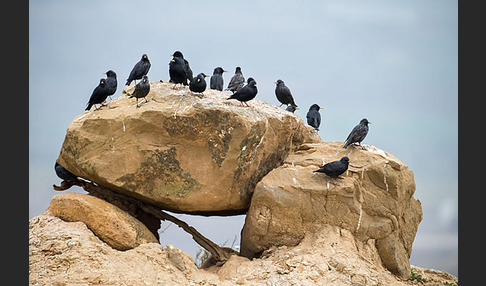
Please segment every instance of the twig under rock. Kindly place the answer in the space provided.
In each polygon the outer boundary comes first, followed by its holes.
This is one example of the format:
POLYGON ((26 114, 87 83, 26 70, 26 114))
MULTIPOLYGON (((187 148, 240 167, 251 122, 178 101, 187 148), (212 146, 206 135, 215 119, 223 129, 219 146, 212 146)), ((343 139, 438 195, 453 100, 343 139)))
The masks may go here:
POLYGON ((101 186, 98 186, 93 183, 81 180, 75 181, 63 181, 60 186, 53 185, 54 189, 58 191, 62 191, 70 188, 71 186, 76 185, 81 187, 91 195, 95 196, 111 203, 127 211, 132 215, 135 211, 133 210, 136 206, 146 213, 160 220, 167 220, 175 224, 180 227, 185 231, 191 234, 196 243, 211 253, 213 258, 217 261, 218 264, 222 264, 228 260, 233 253, 230 252, 219 246, 198 232, 195 228, 190 226, 185 222, 175 217, 170 215, 159 208, 150 204, 120 193, 114 192, 101 186))

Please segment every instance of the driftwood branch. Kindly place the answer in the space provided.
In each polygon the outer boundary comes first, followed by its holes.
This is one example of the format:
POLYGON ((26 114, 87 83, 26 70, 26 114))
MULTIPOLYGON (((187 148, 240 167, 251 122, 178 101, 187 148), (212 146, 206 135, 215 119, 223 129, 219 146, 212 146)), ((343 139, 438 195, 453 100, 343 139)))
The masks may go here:
POLYGON ((226 262, 233 253, 219 246, 198 232, 194 227, 190 226, 185 222, 167 213, 155 206, 120 193, 114 192, 105 188, 83 180, 77 180, 75 181, 62 181, 61 186, 53 185, 53 188, 58 191, 66 190, 75 185, 80 186, 91 195, 101 198, 115 205, 120 206, 120 201, 127 202, 131 206, 136 205, 145 212, 160 220, 167 220, 175 224, 191 235, 195 242, 212 254, 212 257, 218 264, 226 262))

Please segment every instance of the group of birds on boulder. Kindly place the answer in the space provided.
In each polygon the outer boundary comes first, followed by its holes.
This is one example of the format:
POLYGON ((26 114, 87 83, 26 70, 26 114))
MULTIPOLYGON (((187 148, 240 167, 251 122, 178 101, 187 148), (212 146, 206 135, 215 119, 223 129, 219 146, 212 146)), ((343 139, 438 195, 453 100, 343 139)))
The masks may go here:
MULTIPOLYGON (((175 51, 169 63, 169 82, 174 84, 171 88, 180 90, 183 86, 188 86, 192 96, 203 97, 207 86, 205 78, 209 76, 201 72, 195 78, 189 63, 180 51, 175 51)), ((242 107, 249 107, 247 102, 255 98, 258 92, 256 80, 250 77, 246 80, 242 73, 241 67, 237 66, 225 90, 233 93, 226 100, 237 99, 242 107)), ((129 86, 133 80, 136 86, 129 98, 136 98, 136 108, 140 107, 138 99, 143 98, 148 102, 146 97, 150 90, 150 84, 147 75, 151 66, 147 54, 143 54, 141 58, 133 67, 128 77, 125 85, 129 86)), ((115 93, 117 88, 117 76, 113 70, 107 70, 105 78, 100 79, 98 86, 92 92, 85 110, 90 110, 93 105, 97 111, 96 103, 103 106, 106 99, 115 93)), ((281 103, 279 107, 286 104, 286 110, 293 113, 298 109, 290 89, 281 78, 275 82, 275 93, 277 100, 281 103)), ((368 132, 370 122, 364 117, 351 131, 345 141, 343 148, 357 144, 361 149, 365 149, 361 144, 368 132)), ((325 164, 313 172, 324 173, 331 178, 331 183, 348 169, 349 157, 343 157, 339 160, 325 164)), ((312 103, 306 115, 307 124, 311 126, 318 132, 321 123, 320 106, 312 103)), ((210 79, 210 89, 223 91, 224 84, 223 73, 228 72, 221 67, 216 67, 210 79)), ((67 179, 66 170, 56 162, 55 168, 58 175, 61 179, 67 179)))

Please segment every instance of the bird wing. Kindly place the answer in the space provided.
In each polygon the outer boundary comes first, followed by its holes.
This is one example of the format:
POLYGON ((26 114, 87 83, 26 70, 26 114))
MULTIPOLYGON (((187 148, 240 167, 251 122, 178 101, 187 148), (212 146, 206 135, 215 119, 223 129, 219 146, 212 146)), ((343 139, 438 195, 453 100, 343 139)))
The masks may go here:
POLYGON ((312 126, 313 127, 317 126, 315 121, 315 117, 313 113, 309 111, 306 116, 307 121, 308 125, 312 126))
POLYGON ((232 89, 237 87, 242 83, 244 83, 245 79, 242 75, 238 74, 235 74, 230 80, 230 81, 228 85, 227 89, 232 89))

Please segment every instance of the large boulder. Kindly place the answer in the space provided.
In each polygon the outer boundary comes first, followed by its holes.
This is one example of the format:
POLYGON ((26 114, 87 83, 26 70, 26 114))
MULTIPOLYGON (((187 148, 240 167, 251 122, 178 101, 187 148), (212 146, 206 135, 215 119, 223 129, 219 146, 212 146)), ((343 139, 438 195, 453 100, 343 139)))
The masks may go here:
MULTIPOLYGON (((104 187, 145 201, 174 212, 211 215, 242 214, 248 209, 254 187, 268 172, 282 164, 289 152, 304 142, 322 142, 316 132, 304 123, 300 117, 274 105, 255 99, 250 102, 251 107, 241 107, 237 100, 227 100, 228 94, 214 90, 206 90, 203 98, 192 96, 187 88, 173 90, 168 82, 152 82, 147 104, 142 102, 137 109, 135 99, 120 95, 99 110, 92 109, 76 117, 69 126, 58 159, 59 163, 74 174, 104 187)), ((134 90, 132 86, 125 88, 124 93, 129 94, 134 90)))
POLYGON ((412 249, 412 244, 422 217, 422 210, 420 201, 414 198, 415 185, 412 171, 402 162, 394 156, 373 146, 366 146, 366 151, 352 145, 346 149, 342 148, 343 142, 328 142, 301 145, 300 149, 288 156, 283 165, 270 172, 256 185, 241 237, 241 254, 250 258, 257 257, 264 251, 274 246, 296 246, 306 235, 327 224, 349 230, 356 239, 365 242, 372 239, 383 263, 390 271, 402 278, 407 279, 411 274, 409 259, 412 249), (337 160, 344 156, 350 157, 350 164, 347 172, 342 175, 343 179, 335 179, 335 186, 325 174, 312 172, 324 163, 337 160))

